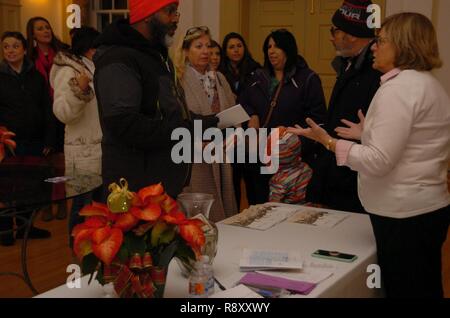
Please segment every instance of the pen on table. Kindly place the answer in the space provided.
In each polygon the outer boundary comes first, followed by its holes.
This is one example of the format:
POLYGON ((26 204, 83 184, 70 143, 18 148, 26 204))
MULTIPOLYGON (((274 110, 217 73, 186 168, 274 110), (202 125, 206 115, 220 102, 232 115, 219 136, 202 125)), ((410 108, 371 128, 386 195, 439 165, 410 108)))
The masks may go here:
POLYGON ((214 280, 218 286, 222 291, 224 291, 227 289, 216 279, 218 278, 214 277, 214 280))

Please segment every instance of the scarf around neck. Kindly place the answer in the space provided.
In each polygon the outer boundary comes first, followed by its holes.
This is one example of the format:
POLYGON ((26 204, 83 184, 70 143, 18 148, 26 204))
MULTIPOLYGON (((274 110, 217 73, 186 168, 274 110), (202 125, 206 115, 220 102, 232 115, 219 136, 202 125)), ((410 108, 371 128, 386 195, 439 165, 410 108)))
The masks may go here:
POLYGON ((39 47, 36 47, 37 55, 35 62, 36 68, 39 72, 44 78, 47 84, 47 86, 49 90, 50 95, 53 99, 53 90, 50 85, 49 82, 49 76, 51 68, 53 64, 53 60, 56 54, 54 50, 50 47, 49 47, 47 57, 44 53, 39 47))

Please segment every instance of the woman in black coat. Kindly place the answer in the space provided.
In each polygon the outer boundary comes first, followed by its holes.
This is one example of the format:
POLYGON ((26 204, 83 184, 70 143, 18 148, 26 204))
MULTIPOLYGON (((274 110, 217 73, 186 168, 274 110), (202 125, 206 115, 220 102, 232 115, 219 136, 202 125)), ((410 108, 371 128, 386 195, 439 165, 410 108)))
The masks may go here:
MULTIPOLYGON (((47 157, 54 147, 55 125, 51 111, 50 99, 46 89, 46 82, 34 67, 33 63, 26 58, 26 40, 20 32, 5 32, 1 37, 4 59, 0 64, 0 126, 4 126, 16 134, 15 140, 17 144, 15 154, 19 156, 47 157)), ((50 232, 32 227, 29 234, 29 238, 50 238, 50 232)), ((8 246, 14 244, 13 232, 0 236, 0 245, 8 246)), ((0 218, 0 231, 13 229, 13 224, 12 218, 0 218)), ((19 229, 16 238, 22 238, 24 234, 24 229, 19 229)))
MULTIPOLYGON (((239 33, 231 32, 224 37, 223 44, 223 52, 221 64, 219 70, 226 78, 234 94, 238 97, 248 86, 255 71, 262 66, 254 60, 243 37, 239 33)), ((243 179, 247 188, 250 186, 246 185, 253 181, 250 179, 247 181, 243 165, 237 163, 237 158, 236 156, 233 165, 233 181, 236 197, 238 208, 241 200, 241 183, 243 179)))
MULTIPOLYGON (((319 123, 324 123, 326 118, 326 103, 320 78, 308 65, 304 58, 298 54, 298 49, 295 38, 292 33, 284 29, 279 29, 269 34, 264 43, 263 49, 265 58, 264 68, 256 71, 253 75, 249 87, 245 89, 239 97, 239 101, 251 117, 248 128, 276 128, 281 126, 290 127, 293 123, 304 126, 306 118, 314 118, 319 123), (271 104, 275 104, 271 112, 271 104)), ((253 179, 252 186, 247 188, 249 204, 260 204, 268 201, 270 175, 260 175, 260 169, 248 165, 246 169, 246 175, 253 179)), ((303 139, 303 160, 310 164, 314 157, 314 144, 303 139)))
POLYGON ((235 95, 239 96, 249 83, 251 74, 262 66, 254 60, 250 52, 244 39, 240 34, 232 32, 226 35, 223 41, 222 50, 223 48, 223 55, 220 68, 220 72, 225 75, 235 95))

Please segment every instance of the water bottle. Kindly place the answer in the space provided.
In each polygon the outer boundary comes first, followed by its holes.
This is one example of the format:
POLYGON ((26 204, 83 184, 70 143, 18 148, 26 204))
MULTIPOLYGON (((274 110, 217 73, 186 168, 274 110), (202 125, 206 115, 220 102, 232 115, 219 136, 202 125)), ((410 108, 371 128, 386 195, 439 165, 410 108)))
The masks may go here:
POLYGON ((210 261, 209 256, 203 255, 200 259, 200 260, 203 264, 203 269, 205 274, 207 278, 206 289, 207 291, 207 295, 210 296, 214 294, 214 284, 215 286, 214 277, 213 266, 211 265, 209 261, 210 261))
POLYGON ((208 296, 207 286, 208 278, 205 273, 204 266, 203 262, 197 261, 194 266, 194 270, 192 272, 190 276, 189 283, 189 298, 207 298, 208 296))

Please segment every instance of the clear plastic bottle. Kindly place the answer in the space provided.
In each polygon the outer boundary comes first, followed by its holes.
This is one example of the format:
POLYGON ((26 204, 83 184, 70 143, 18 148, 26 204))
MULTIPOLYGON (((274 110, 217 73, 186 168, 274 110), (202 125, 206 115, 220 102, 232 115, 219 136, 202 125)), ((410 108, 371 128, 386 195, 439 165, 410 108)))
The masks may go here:
POLYGON ((197 261, 194 266, 194 270, 192 272, 190 276, 189 283, 189 298, 207 298, 208 294, 207 287, 208 277, 205 273, 204 266, 203 262, 197 261))
POLYGON ((210 263, 210 261, 209 256, 204 255, 199 260, 203 263, 203 267, 204 273, 207 277, 207 281, 206 285, 207 295, 209 296, 213 295, 215 291, 214 288, 215 283, 214 280, 214 276, 213 267, 210 263))

